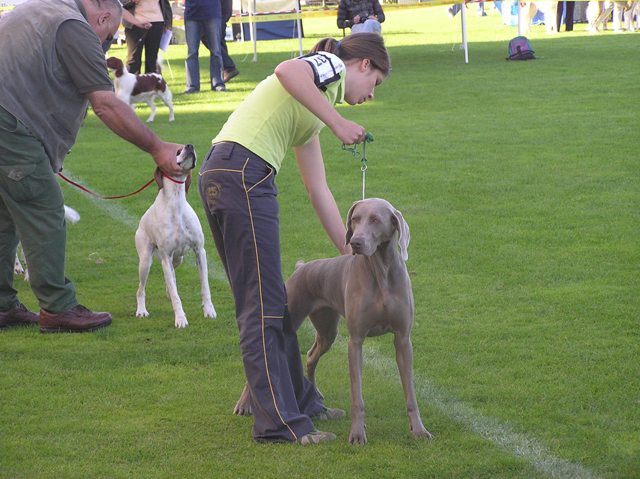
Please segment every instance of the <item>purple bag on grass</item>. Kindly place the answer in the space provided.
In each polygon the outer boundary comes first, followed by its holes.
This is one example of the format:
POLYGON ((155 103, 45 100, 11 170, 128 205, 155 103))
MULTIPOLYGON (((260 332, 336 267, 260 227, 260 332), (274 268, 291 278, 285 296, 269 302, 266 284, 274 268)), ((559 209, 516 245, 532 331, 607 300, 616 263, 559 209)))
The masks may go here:
POLYGON ((518 36, 509 41, 508 51, 508 55, 507 60, 530 60, 536 58, 530 44, 529 40, 524 36, 518 36))

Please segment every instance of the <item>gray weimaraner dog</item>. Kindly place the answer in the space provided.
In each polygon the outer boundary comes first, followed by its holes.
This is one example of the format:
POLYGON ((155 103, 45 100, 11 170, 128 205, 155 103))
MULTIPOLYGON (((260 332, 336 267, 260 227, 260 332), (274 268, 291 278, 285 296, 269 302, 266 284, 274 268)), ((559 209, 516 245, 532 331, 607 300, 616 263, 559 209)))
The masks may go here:
MULTIPOLYGON (((409 228, 401 213, 385 200, 374 198, 355 202, 348 213, 346 242, 352 246, 353 255, 318 260, 307 263, 299 262, 293 274, 286 282, 289 312, 296 330, 308 315, 316 330, 315 342, 307 354, 307 376, 315 384, 315 371, 319 358, 330 349, 337 335, 340 315, 345 317, 349 335, 348 350, 351 385, 351 409, 352 423, 349 440, 353 444, 364 444, 368 441, 365 433, 364 406, 362 395, 362 346, 365 338, 390 332, 394 334, 396 359, 405 395, 410 428, 414 437, 432 438, 422 423, 414 389, 412 368, 413 354, 410 336, 413 322, 414 304, 411 285, 405 262, 408 258, 409 228)), ((243 415, 251 413, 249 394, 246 386, 233 412, 243 415)))

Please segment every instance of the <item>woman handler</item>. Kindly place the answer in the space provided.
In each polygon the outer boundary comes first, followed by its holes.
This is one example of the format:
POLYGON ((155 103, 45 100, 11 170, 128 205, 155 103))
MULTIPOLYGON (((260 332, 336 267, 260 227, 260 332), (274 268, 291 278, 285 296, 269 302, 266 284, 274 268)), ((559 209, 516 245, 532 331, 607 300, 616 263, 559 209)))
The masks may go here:
POLYGON ((353 106, 373 99, 375 87, 382 83, 390 72, 390 60, 382 38, 377 34, 361 33, 347 36, 340 41, 330 38, 320 40, 309 55, 279 63, 274 73, 259 84, 234 111, 216 137, 200 172, 199 190, 216 246, 229 279, 235 300, 241 350, 254 419, 253 437, 261 441, 289 441, 304 444, 312 444, 335 439, 333 434, 316 430, 311 418, 335 419, 344 416, 344 411, 325 407, 317 390, 304 376, 297 337, 286 310, 286 294, 281 269, 277 191, 274 179, 288 148, 292 147, 311 202, 328 236, 342 254, 348 254, 351 248, 345 244, 345 227, 333 196, 327 185, 318 133, 326 124, 343 144, 362 143, 366 133, 365 128, 342 117, 334 107, 334 103, 344 101, 353 106))

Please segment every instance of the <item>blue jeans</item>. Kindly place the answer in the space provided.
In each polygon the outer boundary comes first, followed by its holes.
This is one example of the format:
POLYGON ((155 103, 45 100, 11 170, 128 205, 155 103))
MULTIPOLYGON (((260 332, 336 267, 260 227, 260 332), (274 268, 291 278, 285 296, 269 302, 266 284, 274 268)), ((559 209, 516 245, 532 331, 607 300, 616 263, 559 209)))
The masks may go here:
POLYGON ((211 18, 213 19, 199 21, 191 20, 185 20, 185 31, 188 50, 188 54, 186 62, 187 78, 187 88, 200 90, 200 75, 198 53, 201 40, 203 35, 210 51, 210 75, 211 87, 213 88, 219 85, 224 85, 222 74, 223 63, 221 54, 220 39, 221 18, 211 18))
POLYGON ((371 19, 367 19, 365 22, 354 25, 351 28, 351 33, 356 33, 365 32, 381 34, 381 24, 377 20, 371 19))

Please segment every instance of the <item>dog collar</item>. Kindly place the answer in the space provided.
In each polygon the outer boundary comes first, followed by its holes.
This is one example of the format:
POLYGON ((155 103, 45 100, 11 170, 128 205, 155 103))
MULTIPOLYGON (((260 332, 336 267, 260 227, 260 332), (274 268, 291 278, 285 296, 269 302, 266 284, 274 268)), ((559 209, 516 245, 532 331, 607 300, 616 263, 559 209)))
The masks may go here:
POLYGON ((166 173, 162 172, 163 177, 164 177, 177 184, 183 184, 186 182, 184 181, 180 181, 173 178, 167 175, 166 173))

